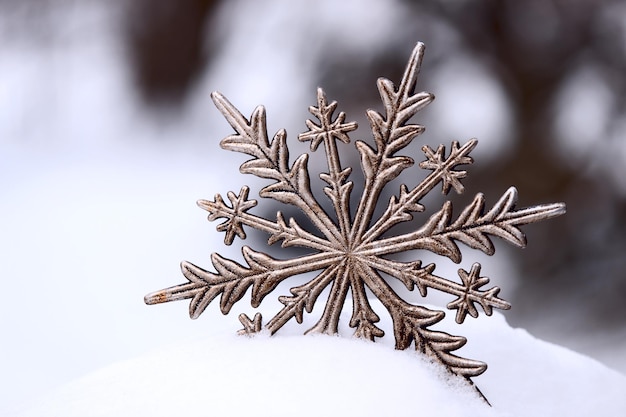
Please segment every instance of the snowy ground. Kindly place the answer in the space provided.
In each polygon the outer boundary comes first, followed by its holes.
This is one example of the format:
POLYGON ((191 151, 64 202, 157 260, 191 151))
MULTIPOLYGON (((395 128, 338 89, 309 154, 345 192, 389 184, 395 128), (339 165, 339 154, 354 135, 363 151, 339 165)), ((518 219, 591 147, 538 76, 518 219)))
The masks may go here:
MULTIPOLYGON (((503 317, 498 313, 492 318, 483 317, 462 328, 472 340, 463 350, 465 355, 480 357, 489 363, 488 372, 474 380, 493 407, 487 406, 471 386, 450 376, 443 370, 414 352, 393 350, 389 343, 373 343, 342 337, 318 336, 299 336, 286 331, 276 338, 262 334, 253 338, 239 337, 224 329, 214 331, 212 336, 203 340, 185 343, 112 365, 60 389, 15 415, 23 417, 47 415, 69 417, 130 415, 134 416, 213 415, 244 416, 383 416, 420 415, 436 417, 489 416, 546 417, 560 415, 575 417, 622 415, 626 410, 626 377, 588 358, 560 347, 537 340, 524 331, 508 327, 503 317)), ((385 330, 392 333, 387 320, 385 330)), ((456 327, 454 323, 446 323, 446 327, 456 327)))
MULTIPOLYGON (((5 39, 0 46, 0 266, 4 295, 0 308, 0 392, 0 411, 31 400, 65 383, 114 362, 139 356, 154 348, 177 344, 169 350, 112 367, 63 392, 71 396, 113 377, 133 382, 131 376, 146 372, 146 379, 167 373, 150 374, 146 368, 189 350, 194 354, 206 348, 224 349, 215 342, 230 337, 219 334, 215 339, 202 339, 214 329, 237 329, 236 317, 222 318, 216 309, 209 309, 198 323, 187 319, 185 303, 152 307, 143 306, 144 294, 180 282, 179 261, 185 259, 208 267, 208 253, 216 251, 228 256, 216 231, 193 202, 249 184, 256 190, 254 179, 237 174, 238 158, 218 149, 217 141, 230 131, 208 100, 208 92, 218 88, 247 113, 258 103, 264 103, 278 115, 299 129, 303 121, 289 117, 294 103, 302 102, 303 115, 315 90, 302 76, 307 68, 283 68, 277 72, 275 64, 288 57, 249 47, 246 57, 225 54, 197 89, 197 94, 182 111, 184 118, 157 120, 144 114, 136 102, 122 62, 122 53, 111 29, 111 16, 96 9, 78 9, 77 13, 59 17, 63 31, 45 47, 20 38, 5 39), (290 98, 272 96, 270 85, 289 85, 290 98), (234 84, 248 80, 243 87, 234 84)), ((582 368, 577 371, 621 380, 595 363, 542 343, 536 352, 548 352, 539 358, 524 332, 511 330, 498 321, 504 339, 477 343, 471 356, 489 362, 491 369, 477 383, 494 394, 494 413, 500 413, 500 404, 516 401, 498 379, 510 380, 517 389, 539 394, 530 371, 568 365, 582 368), (518 343, 529 343, 528 350, 538 367, 525 369, 517 360, 511 361, 521 376, 514 378, 497 369, 518 343)), ((337 349, 361 349, 373 358, 398 358, 400 368, 408 356, 380 348, 334 340, 337 349)), ((573 392, 555 388, 552 394, 583 398, 584 388, 596 383, 590 375, 573 392)), ((300 340, 286 339, 284 343, 262 340, 258 351, 287 348, 300 340)), ((373 15, 389 12, 373 8, 358 22, 367 28, 373 15)), ((256 342, 236 339, 236 347, 256 342)), ((330 346, 331 339, 319 342, 324 350, 330 346)))

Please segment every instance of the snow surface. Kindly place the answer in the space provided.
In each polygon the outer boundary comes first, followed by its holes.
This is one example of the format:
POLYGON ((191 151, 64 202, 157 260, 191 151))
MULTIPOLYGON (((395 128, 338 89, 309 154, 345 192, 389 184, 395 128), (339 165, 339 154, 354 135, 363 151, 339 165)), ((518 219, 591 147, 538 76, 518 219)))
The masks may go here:
POLYGON ((253 337, 235 336, 231 329, 213 329, 210 337, 168 348, 109 366, 70 384, 15 415, 16 417, 45 416, 83 417, 88 416, 250 416, 429 416, 433 417, 494 416, 566 416, 570 417, 617 416, 626 414, 626 378, 593 360, 558 346, 535 339, 523 330, 509 328, 502 315, 496 313, 493 317, 474 320, 462 328, 471 341, 460 352, 488 362, 489 370, 474 380, 493 406, 486 405, 472 387, 412 351, 396 351, 387 343, 374 343, 343 337, 294 335, 293 331, 273 337, 263 334, 253 337))

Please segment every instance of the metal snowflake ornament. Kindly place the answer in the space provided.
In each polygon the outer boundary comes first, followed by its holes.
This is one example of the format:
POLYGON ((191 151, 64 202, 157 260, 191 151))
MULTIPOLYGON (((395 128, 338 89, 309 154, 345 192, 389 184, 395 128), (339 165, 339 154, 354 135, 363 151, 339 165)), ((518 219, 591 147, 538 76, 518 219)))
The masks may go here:
POLYGON ((308 129, 297 138, 309 142, 313 153, 323 144, 328 168, 320 177, 327 185, 322 189, 332 204, 334 214, 326 213, 311 191, 307 153, 300 155, 290 166, 286 132, 282 128, 269 141, 264 107, 256 107, 248 121, 221 93, 212 93, 213 102, 236 132, 220 141, 223 149, 247 154, 253 157, 241 165, 240 171, 273 181, 259 192, 260 196, 299 208, 316 228, 315 232, 307 231, 292 218, 287 221, 279 210, 274 221, 249 213, 258 201, 248 199, 249 187, 243 186, 239 193, 229 192, 227 202, 218 193, 213 201, 199 200, 198 205, 210 213, 208 220, 226 219, 216 229, 225 233, 225 244, 230 245, 236 237, 246 239, 244 225, 269 233, 268 245, 281 241, 282 247, 296 246, 309 249, 312 253, 291 259, 277 259, 244 245, 242 250, 244 265, 215 254, 210 257, 216 273, 182 261, 182 273, 189 282, 146 295, 145 303, 153 304, 191 298, 190 317, 196 319, 218 295, 222 313, 227 314, 252 286, 251 303, 255 307, 284 280, 300 274, 317 272, 313 279, 291 289, 291 294, 278 297, 284 307, 265 324, 258 312, 252 320, 244 314, 239 317, 244 328, 240 333, 251 334, 266 329, 272 334, 292 319, 302 324, 304 311, 311 313, 322 291, 330 286, 330 292, 320 319, 307 333, 337 334, 340 314, 350 293, 352 302, 352 316, 349 324, 357 337, 373 340, 385 334, 376 324, 381 319, 368 302, 367 288, 382 304, 392 318, 396 349, 404 350, 411 346, 446 367, 448 371, 469 381, 486 370, 486 363, 457 356, 453 352, 466 344, 466 338, 430 329, 444 318, 444 312, 409 303, 396 293, 383 275, 399 280, 409 290, 416 288, 425 297, 429 287, 457 297, 446 306, 456 312, 456 321, 461 324, 468 316, 477 317, 480 308, 489 316, 493 308, 510 309, 510 304, 498 297, 499 287, 484 289, 490 279, 481 276, 481 265, 475 262, 469 270, 459 269, 460 282, 435 275, 435 265, 392 260, 385 256, 410 250, 426 250, 460 263, 459 242, 492 256, 494 251, 491 235, 523 248, 527 242, 519 226, 558 216, 566 211, 563 203, 516 209, 517 192, 515 188, 508 189, 492 208, 486 210, 484 196, 480 194, 455 218, 449 200, 414 231, 389 237, 382 236, 397 224, 413 220, 414 214, 425 210, 420 200, 440 184, 444 194, 464 192, 462 181, 468 173, 458 167, 474 162, 469 155, 478 143, 474 138, 463 145, 453 142, 448 153, 442 144, 435 150, 426 145, 422 148, 426 158, 418 167, 431 172, 413 188, 401 185, 397 196, 392 197, 380 217, 374 217, 381 191, 405 169, 414 164, 413 158, 397 154, 425 130, 422 125, 410 123, 410 119, 434 99, 432 93, 414 92, 424 48, 419 42, 413 51, 398 89, 389 79, 378 79, 378 88, 384 107, 384 114, 373 110, 366 111, 374 137, 374 146, 358 140, 355 145, 360 155, 365 181, 359 203, 354 212, 350 209, 351 167, 341 167, 337 142, 350 143, 349 133, 358 128, 355 122, 346 123, 343 111, 336 115, 337 103, 328 101, 324 92, 318 88, 316 105, 308 109, 315 119, 305 121, 308 129))

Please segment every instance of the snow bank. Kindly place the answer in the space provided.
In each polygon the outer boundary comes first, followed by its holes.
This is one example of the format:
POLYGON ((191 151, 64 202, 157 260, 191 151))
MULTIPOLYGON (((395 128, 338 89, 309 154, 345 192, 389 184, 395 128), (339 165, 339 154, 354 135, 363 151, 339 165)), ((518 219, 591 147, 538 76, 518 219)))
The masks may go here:
POLYGON ((222 329, 206 339, 163 349, 141 357, 112 365, 64 387, 17 416, 178 416, 184 415, 273 416, 391 416, 408 415, 461 417, 466 416, 617 416, 626 413, 626 378, 593 360, 560 347, 535 339, 523 330, 510 328, 500 314, 493 317, 474 320, 463 328, 470 341, 462 353, 488 362, 489 370, 474 380, 494 407, 487 406, 469 385, 447 376, 446 372, 414 352, 393 350, 387 343, 371 343, 344 337, 282 335, 271 337, 263 334, 252 338, 235 336, 232 331, 222 329))

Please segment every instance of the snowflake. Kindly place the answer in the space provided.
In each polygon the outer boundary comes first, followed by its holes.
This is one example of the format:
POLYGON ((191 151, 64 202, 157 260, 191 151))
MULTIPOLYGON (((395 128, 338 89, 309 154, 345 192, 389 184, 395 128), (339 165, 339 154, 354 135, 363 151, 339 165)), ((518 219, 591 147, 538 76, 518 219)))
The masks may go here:
POLYGON ((426 250, 460 263, 459 242, 492 256, 494 250, 491 235, 523 248, 527 242, 519 226, 560 215, 565 212, 565 204, 549 204, 516 210, 517 190, 509 188, 491 209, 485 210, 485 198, 481 193, 453 220, 452 204, 448 201, 417 230, 389 237, 382 236, 394 226, 413 219, 413 214, 424 211, 421 199, 441 183, 443 194, 464 192, 462 181, 467 173, 457 167, 474 162, 469 155, 478 143, 474 138, 463 145, 454 141, 448 154, 442 144, 435 150, 426 145, 422 148, 426 158, 418 167, 432 172, 412 189, 401 184, 398 196, 392 197, 380 217, 374 218, 376 205, 385 186, 413 163, 413 158, 396 154, 425 130, 422 125, 409 123, 410 119, 434 99, 433 94, 414 91, 425 47, 419 42, 413 51, 398 89, 389 79, 378 79, 378 89, 386 112, 367 111, 375 143, 373 147, 361 141, 354 143, 360 155, 365 182, 355 214, 350 210, 350 195, 354 184, 348 180, 352 168, 341 168, 337 142, 350 143, 349 133, 357 129, 357 123, 345 123, 346 116, 342 111, 335 117, 337 102, 329 103, 322 89, 317 90, 317 105, 308 109, 317 121, 306 120, 308 131, 299 135, 299 141, 309 141, 312 153, 323 143, 329 170, 319 176, 327 185, 322 189, 333 205, 335 219, 323 209, 311 191, 307 153, 301 155, 290 165, 285 129, 279 130, 270 141, 267 133, 265 108, 258 106, 248 120, 220 93, 212 93, 213 102, 236 132, 221 141, 221 148, 253 156, 240 167, 241 172, 273 181, 258 194, 299 208, 317 229, 317 234, 307 231, 292 218, 288 222, 279 210, 275 221, 248 213, 258 202, 248 199, 249 187, 243 186, 238 194, 228 192, 228 203, 218 194, 213 201, 199 200, 198 205, 210 213, 208 220, 226 219, 216 229, 225 233, 224 244, 231 245, 235 238, 246 239, 244 225, 269 233, 268 245, 282 241, 282 247, 296 246, 311 250, 310 254, 290 259, 277 259, 246 246, 241 249, 246 266, 212 253, 211 260, 216 272, 208 271, 188 262, 181 262, 182 272, 189 282, 146 295, 145 302, 151 304, 191 298, 190 317, 197 318, 217 296, 221 295, 220 309, 226 315, 251 287, 251 304, 255 307, 286 278, 310 272, 319 272, 311 280, 291 289, 291 295, 278 297, 284 307, 265 324, 258 312, 253 319, 242 313, 239 318, 244 327, 241 333, 250 334, 266 329, 273 334, 293 318, 302 324, 304 311, 311 313, 322 291, 332 286, 320 319, 307 333, 337 334, 340 315, 349 292, 352 300, 352 314, 349 324, 357 337, 373 340, 385 334, 376 324, 380 319, 368 302, 367 289, 382 303, 392 318, 396 349, 414 348, 446 367, 448 371, 467 380, 484 372, 486 363, 457 356, 453 352, 466 344, 466 338, 430 329, 444 318, 444 312, 409 303, 398 295, 383 275, 397 279, 409 290, 416 288, 425 297, 429 287, 457 297, 446 306, 456 312, 456 321, 461 324, 467 316, 478 317, 478 305, 489 316, 494 308, 509 309, 510 304, 498 297, 499 287, 483 289, 490 279, 481 276, 481 265, 475 262, 469 271, 459 270, 460 283, 434 274, 435 264, 422 265, 421 261, 403 262, 390 259, 385 256, 410 250, 426 250))

